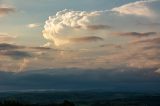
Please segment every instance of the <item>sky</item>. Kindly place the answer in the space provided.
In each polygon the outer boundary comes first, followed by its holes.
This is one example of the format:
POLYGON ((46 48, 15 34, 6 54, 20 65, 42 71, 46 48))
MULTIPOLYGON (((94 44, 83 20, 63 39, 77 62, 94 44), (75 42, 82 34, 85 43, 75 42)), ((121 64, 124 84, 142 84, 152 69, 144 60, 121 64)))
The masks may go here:
POLYGON ((159 90, 160 72, 160 30, 160 0, 98 0, 38 0, 0 0, 0 77, 0 90, 9 89, 7 90, 22 89, 83 89, 104 88, 110 90, 129 90, 133 89, 142 90, 150 90, 154 91, 159 90))

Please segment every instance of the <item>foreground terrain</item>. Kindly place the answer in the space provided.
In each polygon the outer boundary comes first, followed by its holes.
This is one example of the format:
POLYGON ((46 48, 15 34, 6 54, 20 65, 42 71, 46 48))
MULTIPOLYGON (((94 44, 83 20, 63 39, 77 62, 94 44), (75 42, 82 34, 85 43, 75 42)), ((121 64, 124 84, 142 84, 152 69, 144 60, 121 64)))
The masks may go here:
POLYGON ((0 95, 0 106, 160 106, 160 94, 158 93, 146 93, 126 92, 118 92, 92 91, 35 91, 19 92, 13 91, 11 92, 1 92, 0 95))

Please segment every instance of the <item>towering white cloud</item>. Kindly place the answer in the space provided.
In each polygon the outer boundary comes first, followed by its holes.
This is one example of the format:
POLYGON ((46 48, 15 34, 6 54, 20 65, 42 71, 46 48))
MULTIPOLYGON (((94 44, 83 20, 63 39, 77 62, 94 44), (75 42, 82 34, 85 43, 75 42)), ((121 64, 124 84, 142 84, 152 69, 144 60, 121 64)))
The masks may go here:
MULTIPOLYGON (((135 29, 135 26, 134 26, 136 21, 142 21, 146 20, 149 21, 148 19, 157 15, 154 6, 156 3, 160 3, 158 0, 140 0, 142 1, 138 1, 126 4, 119 7, 115 7, 115 8, 109 10, 97 11, 90 12, 82 11, 77 11, 67 10, 67 9, 57 12, 57 14, 53 16, 50 16, 48 20, 46 22, 44 27, 43 34, 44 38, 52 42, 57 46, 70 44, 74 42, 75 43, 81 42, 82 40, 78 40, 75 38, 79 38, 84 40, 83 41, 87 42, 94 41, 96 40, 92 37, 99 37, 101 39, 106 39, 103 37, 106 37, 107 33, 114 30, 114 28, 121 30, 123 30, 127 32, 128 29, 135 29), (149 17, 144 19, 143 19, 136 16, 138 16, 149 17), (91 39, 87 40, 86 41, 86 37, 88 39, 88 37, 92 38, 92 41, 91 39), (121 17, 119 14, 125 15, 125 17, 121 17), (134 15, 133 19, 128 15, 134 15), (118 13, 118 15, 116 14, 114 13, 118 13)), ((132 34, 141 35, 145 35, 146 33, 142 34, 138 33, 132 33, 132 34)), ((141 30, 145 32, 143 28, 139 29, 138 30, 138 32, 141 30)), ((137 31, 133 30, 135 31, 130 31, 133 32, 137 32, 137 31)))
POLYGON ((99 23, 100 22, 96 21, 96 18, 100 17, 103 12, 101 11, 88 12, 84 11, 78 11, 66 10, 65 8, 65 10, 58 12, 57 13, 55 16, 50 16, 48 21, 47 19, 44 29, 43 34, 44 38, 54 42, 55 45, 60 46, 58 45, 63 45, 69 43, 75 39, 77 41, 75 42, 82 41, 82 40, 78 40, 76 39, 77 37, 81 39, 82 39, 87 42, 87 41, 96 40, 92 38, 95 38, 94 36, 92 37, 88 33, 88 32, 92 32, 96 30, 99 30, 110 29, 111 27, 105 24, 99 23), (82 34, 81 30, 82 31, 88 31, 87 34, 82 34), (88 39, 88 35, 91 39, 87 40, 86 41, 86 37, 88 39), (78 35, 76 36, 77 33, 74 32, 77 32, 82 35, 78 35))

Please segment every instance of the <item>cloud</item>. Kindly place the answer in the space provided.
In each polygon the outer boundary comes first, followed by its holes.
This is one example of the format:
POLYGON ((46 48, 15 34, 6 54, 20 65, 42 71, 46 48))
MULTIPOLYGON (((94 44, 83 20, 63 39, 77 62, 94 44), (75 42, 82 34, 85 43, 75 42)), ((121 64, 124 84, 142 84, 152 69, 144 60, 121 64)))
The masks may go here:
POLYGON ((150 21, 143 23, 144 22, 139 22, 136 24, 140 25, 153 27, 158 27, 159 29, 160 25, 160 22, 148 22, 150 21))
POLYGON ((29 60, 25 58, 24 58, 22 62, 20 63, 19 72, 22 72, 27 66, 29 62, 29 60))
POLYGON ((0 42, 3 43, 12 42, 16 37, 17 36, 12 36, 6 33, 0 33, 0 42))
POLYGON ((86 37, 74 38, 70 38, 69 41, 72 42, 88 42, 101 41, 103 40, 103 38, 94 36, 88 36, 90 37, 86 37))
MULTIPOLYGON (((153 19, 150 18, 132 17, 126 14, 122 14, 126 16, 122 18, 119 14, 115 14, 115 11, 95 11, 91 12, 83 11, 64 10, 58 12, 54 15, 49 17, 45 24, 43 34, 44 38, 48 40, 47 47, 52 45, 60 46, 61 50, 60 51, 48 48, 33 47, 19 46, 11 44, 0 44, 0 50, 2 50, 1 56, 0 65, 2 70, 2 67, 7 66, 11 68, 16 64, 13 62, 20 63, 24 63, 21 68, 17 68, 21 70, 25 68, 27 70, 31 69, 50 68, 58 68, 65 67, 69 68, 73 67, 78 68, 114 68, 125 67, 123 68, 129 67, 142 69, 147 68, 155 68, 159 67, 160 60, 159 57, 159 41, 155 39, 152 41, 146 41, 154 35, 158 35, 154 29, 153 30, 149 28, 145 29, 138 25, 135 26, 135 22, 140 21, 145 22, 153 19), (133 44, 128 43, 135 39, 130 38, 125 36, 136 36, 136 39, 141 43, 131 43, 133 44), (115 34, 124 36, 125 37, 117 36, 112 36, 111 33, 113 32, 118 32, 115 34), (29 61, 31 65, 26 67, 25 63, 29 63, 26 61, 29 61), (24 58, 30 60, 25 61, 24 58), (123 31, 125 32, 119 32, 118 30, 123 31), (95 42, 93 43, 86 43, 87 42, 95 42), (108 44, 113 43, 113 46, 108 44), (80 46, 82 49, 77 48, 80 46), (68 48, 65 48, 66 44, 68 48), (100 48, 99 45, 103 45, 100 48), (18 58, 17 54, 20 54, 18 58), (51 62, 47 62, 48 59, 51 62), (87 48, 88 44, 90 47, 87 48), (75 51, 74 46, 76 49, 75 51)), ((153 20, 154 22, 157 20, 153 20)))
POLYGON ((34 51, 39 50, 46 51, 44 50, 49 50, 52 48, 46 47, 29 47, 31 46, 27 47, 29 46, 24 46, 12 44, 4 43, 0 43, 0 50, 18 50, 16 49, 24 50, 28 50, 26 49, 31 50, 36 50, 34 51))
POLYGON ((20 47, 12 44, 2 43, 0 43, 0 50, 12 50, 20 48, 20 47))
MULTIPOLYGON (((139 22, 147 22, 154 19, 153 23, 157 23, 159 18, 155 18, 160 14, 157 10, 157 6, 160 2, 157 0, 139 0, 141 1, 132 2, 127 4, 121 5, 123 6, 113 8, 108 10, 94 11, 80 11, 68 10, 66 9, 58 12, 54 15, 53 16, 49 16, 49 20, 46 20, 43 32, 43 37, 52 45, 63 47, 65 45, 71 44, 70 43, 68 39, 69 38, 75 38, 80 37, 78 38, 90 36, 95 36, 107 39, 106 34, 108 37, 111 31, 117 32, 116 31, 117 29, 126 32, 122 34, 124 35, 143 36, 147 36, 154 35, 156 31, 156 29, 150 30, 153 29, 148 30, 147 29, 136 24, 134 23, 139 22), (136 29, 133 31, 128 32, 127 29, 136 29), (131 17, 130 15, 134 15, 135 17, 131 17), (121 17, 122 14, 125 17, 121 17), (144 16, 142 17, 137 17, 138 16, 144 16), (148 17, 146 18, 143 17, 148 17)), ((69 46, 72 47, 72 45, 69 46)))
POLYGON ((1 43, 0 44, 0 56, 5 56, 17 59, 26 58, 24 57, 28 58, 26 57, 32 57, 32 54, 27 51, 23 50, 25 48, 22 46, 18 46, 13 44, 1 43))
MULTIPOLYGON (((114 44, 110 44, 107 42, 103 41, 103 45, 94 47, 95 48, 89 49, 72 49, 68 48, 54 49, 43 47, 33 47, 19 46, 11 44, 1 44, 0 47, 0 51, 3 51, 0 56, 1 60, 0 61, 0 65, 1 69, 5 70, 18 71, 25 69, 27 71, 33 69, 55 68, 68 68, 89 69, 97 69, 101 68, 106 69, 119 69, 119 72, 120 71, 126 68, 145 69, 156 68, 160 68, 160 60, 159 56, 160 50, 159 41, 160 41, 158 37, 151 36, 151 37, 138 38, 138 40, 134 42, 131 42, 133 39, 126 41, 130 43, 117 44, 119 43, 115 44, 116 43, 112 42, 114 44), (48 63, 47 60, 51 60, 48 63), (19 67, 22 66, 21 68, 19 67)), ((95 41, 103 40, 103 39, 95 36, 91 36, 87 38, 81 38, 77 37, 77 39, 70 39, 70 43, 72 40, 72 43, 77 42, 81 45, 81 41, 83 43, 95 41)))
MULTIPOLYGON (((98 30, 111 29, 112 27, 108 25, 89 25, 84 27, 87 29, 94 30, 98 30)), ((83 28, 80 26, 76 26, 76 28, 83 28)))
MULTIPOLYGON (((152 43, 158 45, 158 44, 160 41, 160 37, 153 37, 145 39, 140 39, 132 42, 132 44, 136 44, 145 43, 152 43)), ((149 44, 148 46, 150 46, 149 44)))
POLYGON ((4 16, 10 13, 16 11, 14 10, 16 9, 11 6, 3 4, 1 4, 0 7, 0 17, 4 16))
POLYGON ((5 56, 15 59, 21 59, 35 57, 33 56, 38 54, 37 53, 44 51, 50 50, 50 48, 44 47, 32 47, 22 46, 11 44, 4 43, 0 43, 0 56, 5 56))
POLYGON ((135 21, 143 22, 144 21, 148 22, 151 17, 159 15, 156 10, 155 5, 160 2, 156 0, 142 0, 140 1, 132 2, 127 4, 121 5, 123 6, 113 8, 109 10, 95 11, 88 12, 86 11, 80 11, 68 10, 66 9, 58 12, 54 15, 53 16, 49 16, 49 18, 45 23, 44 29, 43 32, 43 37, 51 43, 56 46, 61 46, 70 44, 69 43, 68 38, 94 36, 100 37, 105 39, 104 36, 108 34, 110 32, 117 29, 121 30, 125 30, 128 28, 135 28, 135 27, 139 28, 138 31, 132 32, 134 31, 123 33, 125 35, 133 35, 138 36, 136 35, 145 36, 154 35, 154 30, 152 31, 145 32, 145 30, 141 27, 140 29, 140 26, 135 26, 135 21), (142 17, 135 17, 131 18, 130 15, 141 16, 147 17, 149 18, 142 19, 142 17), (122 16, 118 14, 122 14, 126 17, 120 17, 122 16), (124 27, 120 26, 124 24, 124 27), (140 32, 144 31, 144 33, 140 32))
POLYGON ((35 28, 40 27, 40 24, 34 23, 30 24, 28 24, 27 27, 30 28, 35 28))
POLYGON ((128 60, 128 64, 130 67, 145 68, 149 68, 153 67, 158 68, 160 67, 160 60, 159 56, 160 50, 159 51, 160 45, 159 47, 160 38, 158 37, 147 37, 149 38, 142 39, 136 40, 138 41, 133 41, 132 43, 128 44, 128 48, 133 49, 135 49, 134 53, 133 51, 134 55, 132 53, 132 55, 128 60))
POLYGON ((101 30, 111 29, 111 26, 104 24, 101 23, 97 21, 100 16, 101 18, 101 14, 103 14, 103 12, 101 11, 88 12, 84 11, 78 11, 66 10, 65 8, 65 10, 57 12, 58 13, 54 16, 50 16, 46 23, 44 27, 43 34, 44 38, 52 42, 57 46, 66 44, 70 43, 68 40, 68 38, 73 38, 77 39, 77 37, 81 38, 91 36, 94 36, 90 34, 94 31, 101 30), (76 35, 77 33, 75 32, 78 32, 82 35, 76 35), (86 31, 86 34, 82 34, 83 32, 85 33, 86 31), (76 33, 75 34, 75 35, 72 34, 76 33))
POLYGON ((158 33, 156 32, 146 32, 142 33, 138 32, 119 32, 115 33, 111 33, 115 35, 127 36, 140 37, 145 37, 155 35, 158 33))
POLYGON ((142 16, 151 17, 155 15, 154 12, 150 6, 150 4, 159 1, 157 0, 141 0, 139 1, 138 1, 131 3, 123 5, 122 6, 113 8, 112 11, 117 12, 120 14, 125 15, 133 15, 142 16))
POLYGON ((160 74, 160 69, 157 69, 155 72, 160 74))
POLYGON ((93 89, 103 89, 111 91, 158 91, 159 93, 160 87, 160 82, 159 84, 160 78, 154 71, 156 69, 145 69, 127 68, 123 71, 117 71, 122 69, 95 69, 91 70, 83 69, 76 69, 70 68, 68 69, 49 69, 35 70, 31 70, 27 72, 15 73, 17 74, 10 72, 0 72, 0 79, 1 77, 0 84, 0 90, 21 90, 36 89, 34 90, 43 89, 52 89, 56 90, 63 89, 67 90, 72 89, 76 90, 93 89), (6 86, 3 88, 4 84, 6 86), (112 89, 107 89, 110 88, 112 89))
MULTIPOLYGON (((95 60, 97 64, 105 64, 112 68, 115 67, 124 67, 137 68, 141 69, 148 68, 159 68, 160 66, 160 59, 159 55, 160 51, 160 47, 159 43, 160 41, 160 37, 158 36, 148 36, 150 37, 145 37, 139 38, 139 36, 136 40, 132 41, 134 39, 128 40, 128 43, 121 44, 117 46, 117 45, 113 43, 112 45, 103 45, 99 47, 101 48, 97 50, 105 52, 106 54, 98 56, 97 57, 95 60)), ((128 37, 128 34, 127 35, 128 37)))
POLYGON ((5 51, 0 51, 0 55, 3 56, 10 56, 12 58, 19 59, 20 58, 31 57, 33 56, 29 53, 24 51, 12 51, 14 50, 10 51, 10 50, 7 51, 3 50, 5 51))
MULTIPOLYGON (((44 53, 51 51, 59 51, 57 50, 46 47, 36 47, 24 46, 13 44, 4 43, 0 43, 0 67, 1 67, 0 69, 4 71, 8 71, 17 72, 23 71, 23 70, 28 68, 28 64, 34 61, 38 58, 42 58, 45 59, 45 57, 43 56, 48 55, 44 53)), ((30 67, 34 67, 34 65, 33 65, 30 67)))

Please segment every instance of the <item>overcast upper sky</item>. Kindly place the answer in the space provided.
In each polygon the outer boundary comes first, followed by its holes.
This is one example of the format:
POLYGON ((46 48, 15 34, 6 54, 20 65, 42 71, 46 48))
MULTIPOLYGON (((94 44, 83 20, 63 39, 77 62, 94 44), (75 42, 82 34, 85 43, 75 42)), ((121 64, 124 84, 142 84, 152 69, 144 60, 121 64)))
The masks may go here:
MULTIPOLYGON (((153 85, 159 81, 160 67, 160 13, 160 0, 82 0, 0 0, 0 71, 5 72, 15 72, 21 75, 21 72, 33 73, 31 70, 35 70, 40 73, 42 73, 42 69, 44 74, 53 73, 51 70, 60 70, 57 74, 61 76, 58 80, 62 80, 69 76, 73 77, 78 74, 76 81, 80 83, 82 74, 93 78, 88 79, 86 78, 87 83, 104 82, 107 80, 114 80, 111 78, 100 78, 104 74, 110 77, 114 76, 117 80, 126 82, 129 77, 123 80, 123 76, 132 76, 131 79, 136 82, 138 79, 142 82, 148 81, 152 82, 153 85), (145 79, 140 79, 135 76, 139 74, 145 79), (73 71, 68 71, 68 69, 73 70, 76 68, 75 72, 73 71), (96 76, 92 73, 100 73, 96 76), (151 72, 153 76, 148 77, 151 72), (88 73, 89 69, 93 71, 88 73), (60 71, 66 69, 66 71, 60 71), (111 74, 112 70, 114 74, 111 74), (144 75, 145 71, 147 75, 144 75), (154 79, 155 75, 157 79, 154 79), (118 79, 119 74, 121 74, 118 79), (63 78, 63 74, 65 74, 63 78)), ((10 81, 7 80, 5 85, 5 79, 9 76, 13 77, 12 73, 5 76, 2 82, 0 82, 0 87, 6 88, 5 87, 11 88, 10 81)), ((38 78, 44 78, 46 82, 50 81, 43 75, 42 76, 38 74, 38 78)), ((26 77, 33 77, 31 73, 26 77)), ((25 81, 21 80, 25 85, 25 81)), ((27 85, 32 87, 32 84, 27 85)), ((15 75, 17 77, 16 82, 19 77, 15 75)), ((31 79, 27 84, 32 81, 31 79)))

